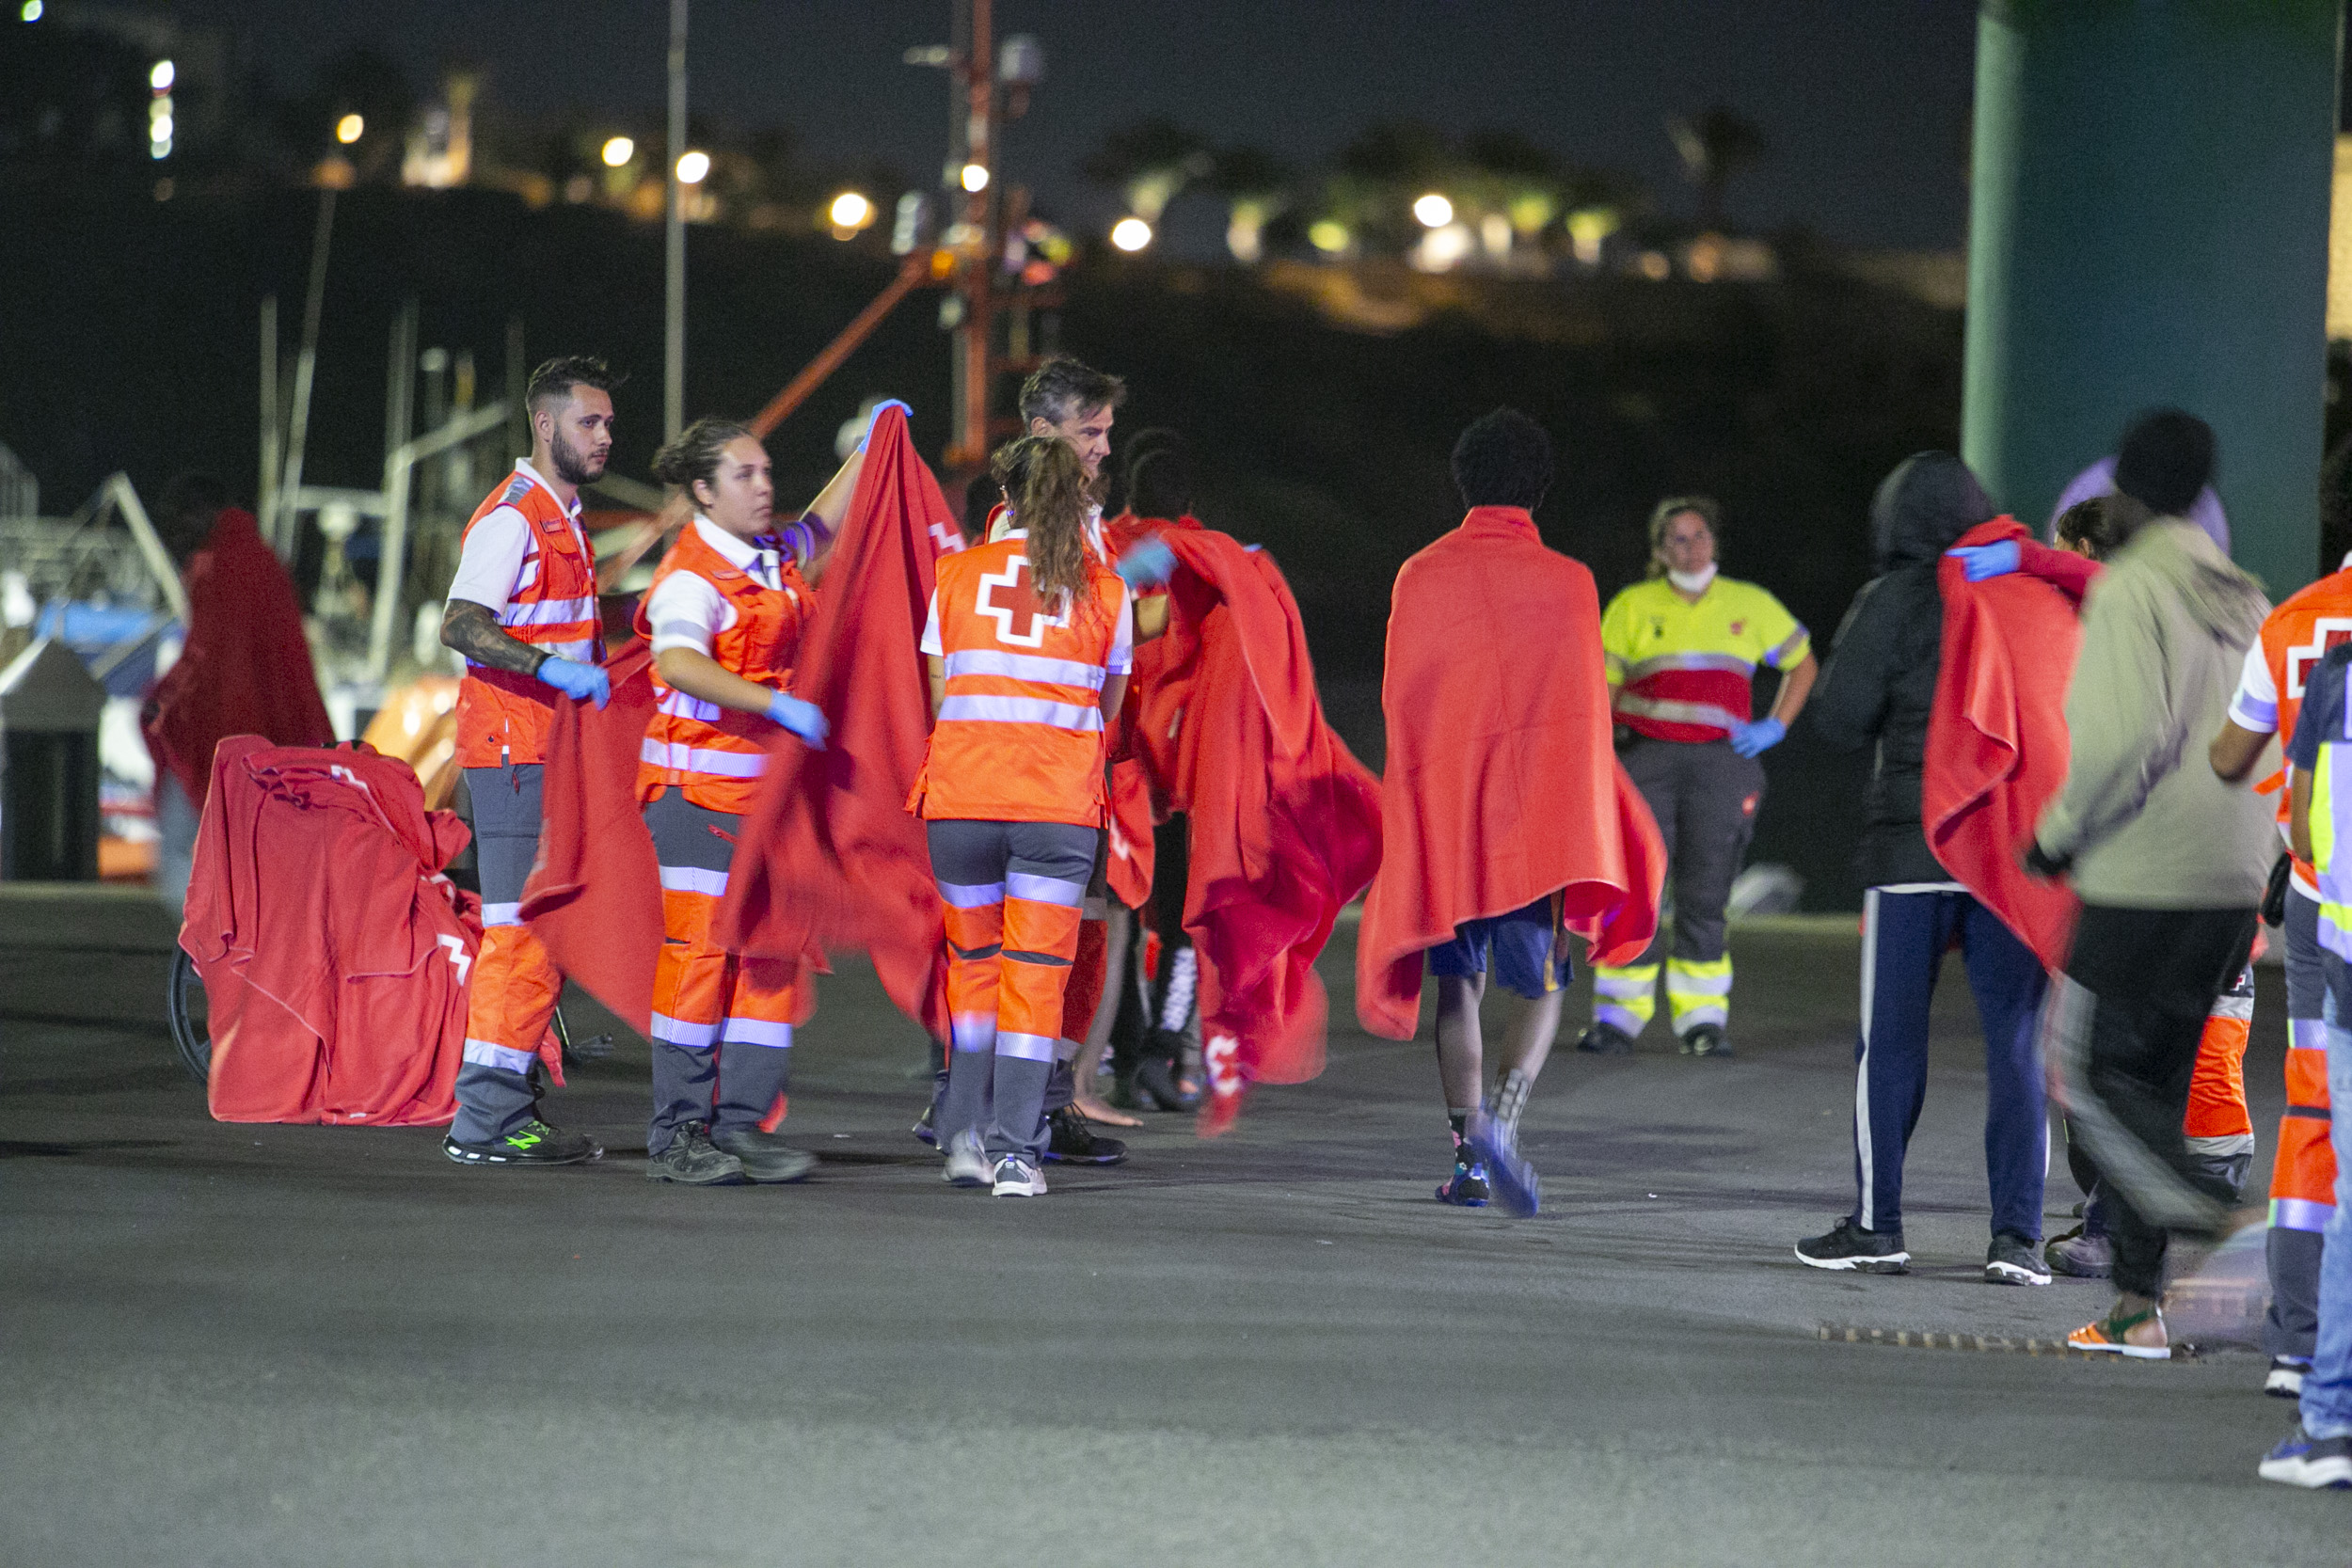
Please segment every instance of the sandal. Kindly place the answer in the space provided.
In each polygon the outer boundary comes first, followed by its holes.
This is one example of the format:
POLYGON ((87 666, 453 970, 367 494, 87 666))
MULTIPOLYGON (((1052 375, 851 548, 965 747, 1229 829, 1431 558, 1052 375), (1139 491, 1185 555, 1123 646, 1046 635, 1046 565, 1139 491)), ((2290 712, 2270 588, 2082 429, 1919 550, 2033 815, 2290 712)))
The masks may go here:
POLYGON ((2069 1348, 2084 1352, 2117 1354, 2129 1358, 2153 1360, 2171 1358, 2170 1345, 2146 1346, 2130 1343, 2125 1337, 2130 1330, 2153 1319, 2161 1328, 2163 1322, 2160 1306, 2153 1306, 2137 1313, 2122 1316, 2111 1308, 2108 1315, 2070 1333, 2066 1341, 2069 1348))

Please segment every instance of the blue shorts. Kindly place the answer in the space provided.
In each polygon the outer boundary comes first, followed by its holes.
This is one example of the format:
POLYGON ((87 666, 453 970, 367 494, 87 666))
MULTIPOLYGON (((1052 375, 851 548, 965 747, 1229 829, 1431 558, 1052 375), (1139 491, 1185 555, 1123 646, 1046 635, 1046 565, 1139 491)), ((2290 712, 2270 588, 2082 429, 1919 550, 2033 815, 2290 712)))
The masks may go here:
POLYGON ((1564 988, 1572 978, 1572 964, 1560 935, 1558 895, 1550 895, 1511 913, 1468 921, 1456 927, 1453 940, 1426 950, 1430 973, 1438 976, 1470 977, 1486 974, 1491 958, 1495 982, 1523 998, 1534 999, 1564 988))

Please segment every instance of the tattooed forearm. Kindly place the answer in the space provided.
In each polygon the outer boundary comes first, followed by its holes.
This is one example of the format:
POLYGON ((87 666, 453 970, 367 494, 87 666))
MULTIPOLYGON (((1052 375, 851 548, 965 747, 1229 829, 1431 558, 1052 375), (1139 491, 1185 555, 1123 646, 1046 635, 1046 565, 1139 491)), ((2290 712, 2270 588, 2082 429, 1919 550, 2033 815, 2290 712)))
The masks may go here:
POLYGON ((441 642, 478 665, 534 676, 547 656, 545 651, 513 638, 499 626, 495 615, 487 607, 463 599, 451 599, 447 605, 440 633, 441 642))

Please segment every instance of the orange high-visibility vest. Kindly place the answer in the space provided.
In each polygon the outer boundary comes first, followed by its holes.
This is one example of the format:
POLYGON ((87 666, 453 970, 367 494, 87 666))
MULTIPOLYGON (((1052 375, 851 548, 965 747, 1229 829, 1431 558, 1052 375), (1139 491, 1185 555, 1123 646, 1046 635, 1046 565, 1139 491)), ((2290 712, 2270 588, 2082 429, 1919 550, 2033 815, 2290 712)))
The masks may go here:
POLYGON ((1125 603, 1125 587, 1115 574, 1089 557, 1083 584, 1059 614, 1050 614, 1035 592, 1025 548, 1025 531, 1015 530, 994 542, 939 560, 935 593, 946 686, 924 768, 908 804, 926 819, 1041 821, 1099 826, 1104 820, 1104 738, 1101 697, 1125 603))
MULTIPOLYGON (((642 748, 638 789, 640 801, 652 801, 670 786, 681 787, 690 801, 706 809, 739 815, 749 811, 771 740, 781 729, 768 719, 701 701, 660 681, 657 661, 654 682, 658 704, 642 748)), ((673 572, 689 571, 709 582, 735 611, 735 622, 714 633, 711 657, 729 673, 772 690, 787 690, 806 617, 813 608, 813 591, 788 558, 782 562, 779 589, 768 588, 703 539, 698 523, 690 523, 660 563, 652 583, 655 589, 673 572)), ((654 596, 649 587, 634 621, 640 635, 653 635, 644 607, 654 596)))
MULTIPOLYGON (((2352 570, 2341 570, 2311 583, 2280 604, 2264 621, 2259 636, 2277 701, 2272 724, 2282 748, 2293 736, 2308 676, 2329 647, 2352 636, 2352 570)), ((2283 772, 2273 781, 2265 781, 2265 787, 2277 787, 2279 821, 2288 823, 2292 798, 2283 772)), ((2297 859, 2295 869, 2307 894, 2316 890, 2316 872, 2310 863, 2297 859)), ((2232 718, 2261 721, 2263 713, 2239 714, 2233 702, 2232 718)))
MULTIPOLYGON (((531 539, 520 577, 497 622, 509 636, 556 656, 585 663, 602 662, 601 624, 592 551, 572 513, 531 475, 518 469, 477 507, 465 532, 500 507, 514 507, 530 526, 531 539)), ((469 664, 460 687, 456 709, 458 764, 468 768, 542 763, 556 690, 534 676, 469 664)))

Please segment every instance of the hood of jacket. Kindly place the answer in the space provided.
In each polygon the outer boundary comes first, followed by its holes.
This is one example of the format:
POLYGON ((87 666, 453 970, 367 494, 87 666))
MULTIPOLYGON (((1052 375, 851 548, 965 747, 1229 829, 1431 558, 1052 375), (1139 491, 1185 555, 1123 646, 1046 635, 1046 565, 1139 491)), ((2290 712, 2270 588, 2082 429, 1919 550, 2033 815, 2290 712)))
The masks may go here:
POLYGON ((1996 510, 1965 463, 1948 452, 1925 451, 1906 459, 1883 480, 1874 498, 1871 515, 1876 570, 1881 573, 1910 565, 1931 564, 1966 531, 1994 517, 1996 510))
POLYGON ((2168 587, 2184 612, 2212 638, 2242 649, 2254 640, 2270 608, 2259 582, 2235 565, 2196 523, 2177 516, 2162 516, 2143 525, 2115 558, 2119 565, 2128 561, 2168 587))

